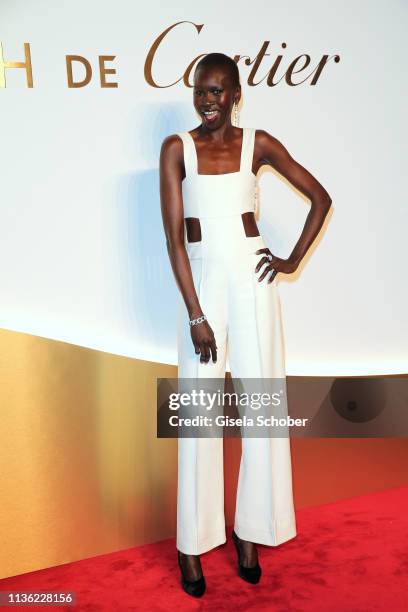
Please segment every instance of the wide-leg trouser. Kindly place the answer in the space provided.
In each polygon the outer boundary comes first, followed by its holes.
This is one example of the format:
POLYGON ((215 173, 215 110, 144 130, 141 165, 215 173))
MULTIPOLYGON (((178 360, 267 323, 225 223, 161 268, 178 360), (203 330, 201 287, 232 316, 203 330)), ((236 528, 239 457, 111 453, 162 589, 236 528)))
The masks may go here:
MULTIPOLYGON (((259 274, 255 274, 255 268, 261 257, 254 252, 265 246, 262 236, 245 239, 239 250, 231 249, 230 258, 223 252, 216 258, 206 257, 201 245, 187 245, 195 287, 203 310, 215 335, 217 346, 217 363, 202 364, 195 353, 184 303, 180 302, 178 325, 178 378, 224 378, 228 358, 232 377, 259 379, 285 378, 282 327, 279 296, 276 280, 270 285, 265 280, 258 282, 259 274)), ((240 538, 257 543, 276 546, 296 536, 296 525, 293 501, 290 444, 289 437, 259 438, 242 437, 242 450, 237 492, 234 529, 240 538)), ((224 505, 223 438, 178 438, 177 549, 187 554, 202 554, 226 541, 224 505)))

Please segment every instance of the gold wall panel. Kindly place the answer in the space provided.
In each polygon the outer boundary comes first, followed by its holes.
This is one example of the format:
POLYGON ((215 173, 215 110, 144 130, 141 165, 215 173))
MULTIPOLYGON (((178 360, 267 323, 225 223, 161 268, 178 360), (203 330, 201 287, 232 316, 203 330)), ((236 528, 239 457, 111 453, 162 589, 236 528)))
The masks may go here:
POLYGON ((1 409, 0 432, 0 578, 18 574, 170 537, 175 531, 175 497, 177 474, 177 439, 156 439, 156 377, 176 377, 176 367, 131 359, 18 332, 0 330, 0 401, 1 409))

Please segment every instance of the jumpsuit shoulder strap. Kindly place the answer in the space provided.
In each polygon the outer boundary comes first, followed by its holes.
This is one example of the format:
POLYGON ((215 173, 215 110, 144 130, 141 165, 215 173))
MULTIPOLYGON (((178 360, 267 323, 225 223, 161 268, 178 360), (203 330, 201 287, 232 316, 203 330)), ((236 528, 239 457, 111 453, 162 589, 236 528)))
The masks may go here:
POLYGON ((247 127, 248 128, 243 128, 243 135, 242 166, 242 170, 252 171, 252 166, 254 149, 255 139, 255 133, 256 129, 247 127))
POLYGON ((190 176, 197 173, 197 163, 196 159, 195 146, 191 136, 187 131, 176 133, 181 139, 183 143, 183 149, 184 161, 186 176, 190 176))

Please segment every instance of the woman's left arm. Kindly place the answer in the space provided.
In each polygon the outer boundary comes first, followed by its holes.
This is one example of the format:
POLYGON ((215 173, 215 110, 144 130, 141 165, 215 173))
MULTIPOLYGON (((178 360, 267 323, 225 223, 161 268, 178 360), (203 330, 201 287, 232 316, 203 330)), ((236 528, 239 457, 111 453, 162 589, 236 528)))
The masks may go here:
MULTIPOLYGON (((311 208, 306 219, 302 232, 289 257, 285 260, 274 256, 270 265, 276 272, 270 280, 271 283, 277 272, 291 273, 295 271, 312 243, 319 233, 332 202, 330 195, 312 174, 295 160, 291 156, 281 142, 264 130, 256 130, 256 148, 255 153, 260 163, 270 165, 275 169, 311 201, 311 208)), ((259 280, 263 279, 262 275, 259 280)), ((261 248, 260 252, 264 252, 261 248)))

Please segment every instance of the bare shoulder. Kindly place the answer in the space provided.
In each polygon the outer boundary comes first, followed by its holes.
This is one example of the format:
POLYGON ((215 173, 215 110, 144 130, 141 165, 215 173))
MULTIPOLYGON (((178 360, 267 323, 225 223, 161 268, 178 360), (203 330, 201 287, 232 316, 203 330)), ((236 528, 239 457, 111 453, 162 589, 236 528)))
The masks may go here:
POLYGON ((259 129, 255 129, 255 144, 258 158, 265 163, 277 162, 279 160, 290 157, 287 150, 281 141, 265 130, 259 129))
POLYGON ((183 142, 181 138, 178 134, 171 134, 164 138, 161 145, 160 156, 160 169, 166 174, 179 176, 183 172, 184 164, 184 157, 183 142))
POLYGON ((162 154, 169 155, 171 156, 176 154, 182 150, 183 144, 182 140, 178 134, 172 134, 165 137, 162 142, 161 146, 161 150, 162 154))
POLYGON ((274 145, 277 146, 281 145, 280 141, 268 132, 262 129, 255 129, 255 141, 257 146, 258 144, 261 148, 264 147, 269 147, 274 145))

